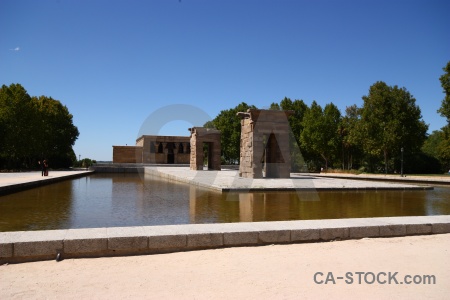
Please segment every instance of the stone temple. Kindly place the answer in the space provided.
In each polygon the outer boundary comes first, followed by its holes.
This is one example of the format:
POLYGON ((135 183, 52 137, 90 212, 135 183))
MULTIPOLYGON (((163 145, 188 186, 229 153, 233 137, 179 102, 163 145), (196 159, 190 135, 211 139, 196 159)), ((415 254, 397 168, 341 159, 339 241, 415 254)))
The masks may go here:
POLYGON ((221 144, 220 140, 221 136, 218 130, 200 127, 188 128, 191 133, 190 137, 176 136, 168 136, 144 135, 138 138, 135 146, 113 146, 113 163, 132 163, 155 164, 189 164, 191 170, 203 170, 205 163, 208 170, 221 170, 221 144))
MULTIPOLYGON (((289 178, 291 164, 289 136, 290 129, 288 118, 292 111, 283 111, 252 109, 248 109, 247 112, 240 112, 236 114, 241 117, 240 159, 239 176, 246 178, 289 178)), ((215 129, 200 127, 191 127, 189 131, 191 137, 144 135, 136 140, 136 146, 113 146, 113 163, 174 164, 189 164, 191 170, 204 170, 205 164, 208 170, 221 170, 221 132, 215 129)))

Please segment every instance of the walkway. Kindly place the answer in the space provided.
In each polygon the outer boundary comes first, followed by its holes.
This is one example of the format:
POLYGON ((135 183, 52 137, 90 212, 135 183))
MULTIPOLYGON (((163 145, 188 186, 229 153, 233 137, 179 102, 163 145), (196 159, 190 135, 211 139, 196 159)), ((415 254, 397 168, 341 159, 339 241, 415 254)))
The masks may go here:
POLYGON ((0 232, 0 263, 21 262, 62 258, 116 256, 163 253, 229 247, 292 243, 317 242, 374 237, 390 237, 450 233, 450 216, 436 216, 364 218, 314 220, 227 223, 150 226, 96 228, 39 231, 0 232))
POLYGON ((52 183, 71 178, 81 177, 93 173, 93 171, 50 171, 48 176, 41 176, 40 170, 35 172, 24 172, 4 173, 0 173, 0 195, 11 193, 52 183))
POLYGON ((46 261, 8 265, 0 265, 0 299, 201 299, 392 299, 448 299, 450 292, 450 234, 353 240, 336 242, 230 248, 155 255, 88 259, 68 259, 60 262, 46 261), (421 284, 406 284, 414 279, 421 284))

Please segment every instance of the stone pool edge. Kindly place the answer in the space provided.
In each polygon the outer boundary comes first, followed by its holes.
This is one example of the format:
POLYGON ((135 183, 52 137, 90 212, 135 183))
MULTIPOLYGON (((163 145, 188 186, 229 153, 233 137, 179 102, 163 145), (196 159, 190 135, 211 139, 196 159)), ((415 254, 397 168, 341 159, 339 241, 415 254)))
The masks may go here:
POLYGON ((340 240, 418 235, 441 234, 450 233, 450 215, 440 215, 438 216, 395 217, 340 219, 287 221, 205 224, 96 228, 38 231, 0 232, 0 264, 50 260, 55 260, 59 253, 60 259, 142 255, 231 247, 254 246, 259 246, 271 244, 283 244, 321 242, 340 240))
MULTIPOLYGON (((79 178, 88 176, 94 173, 91 169, 86 171, 68 171, 63 175, 59 175, 59 171, 51 171, 51 175, 57 174, 56 176, 52 176, 46 177, 38 176, 30 180, 29 178, 23 179, 20 178, 11 180, 14 182, 6 184, 0 186, 0 196, 2 196, 26 190, 55 183, 71 179, 79 178)), ((26 172, 23 173, 26 174, 26 172)))
MULTIPOLYGON (((390 190, 401 191, 426 190, 433 190, 434 188, 430 186, 412 185, 406 184, 402 186, 398 186, 394 184, 389 184, 382 186, 374 186, 368 183, 363 186, 347 186, 343 187, 323 186, 317 186, 310 183, 306 186, 295 185, 290 187, 285 186, 281 183, 277 186, 267 186, 265 182, 258 187, 249 186, 244 184, 244 186, 236 186, 225 181, 217 185, 214 181, 211 181, 211 176, 214 178, 214 172, 216 172, 216 176, 219 181, 223 181, 223 180, 217 171, 203 171, 201 176, 193 176, 183 176, 179 174, 171 174, 164 171, 164 167, 150 167, 148 166, 144 168, 144 174, 161 178, 166 180, 183 183, 220 192, 268 192, 291 191, 366 191, 386 191, 390 190), (202 176, 204 175, 210 175, 210 176, 202 176)), ((292 179, 292 178, 282 178, 277 180, 285 181, 292 179)), ((263 180, 265 179, 246 179, 250 181, 263 180)), ((360 181, 365 182, 364 178, 359 180, 360 181)), ((352 177, 352 180, 358 180, 352 177)))

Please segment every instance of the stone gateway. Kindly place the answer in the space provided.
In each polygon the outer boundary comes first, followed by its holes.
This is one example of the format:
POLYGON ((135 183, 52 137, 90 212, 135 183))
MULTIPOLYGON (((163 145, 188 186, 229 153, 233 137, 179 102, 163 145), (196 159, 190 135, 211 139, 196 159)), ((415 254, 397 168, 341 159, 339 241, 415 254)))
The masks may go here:
POLYGON ((290 178, 290 162, 289 135, 290 127, 288 121, 288 116, 292 114, 292 111, 284 111, 249 109, 245 112, 240 112, 236 114, 241 117, 240 163, 239 170, 239 176, 247 178, 290 178))
POLYGON ((206 162, 208 170, 221 170, 221 140, 220 142, 221 135, 219 130, 207 128, 199 127, 193 127, 188 129, 191 133, 190 138, 191 149, 190 162, 190 170, 203 170, 204 163, 206 162))

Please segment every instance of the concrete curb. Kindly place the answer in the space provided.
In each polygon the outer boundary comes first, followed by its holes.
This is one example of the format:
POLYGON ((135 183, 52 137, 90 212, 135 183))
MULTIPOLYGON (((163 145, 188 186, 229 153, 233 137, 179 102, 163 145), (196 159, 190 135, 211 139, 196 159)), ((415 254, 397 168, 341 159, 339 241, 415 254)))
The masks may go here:
POLYGON ((450 214, 440 216, 402 217, 367 218, 320 220, 238 223, 174 225, 164 226, 121 227, 38 231, 6 232, 0 233, 0 263, 16 263, 55 259, 60 252, 61 258, 98 257, 152 254, 228 247, 310 242, 320 242, 338 240, 383 237, 450 233, 450 214))

